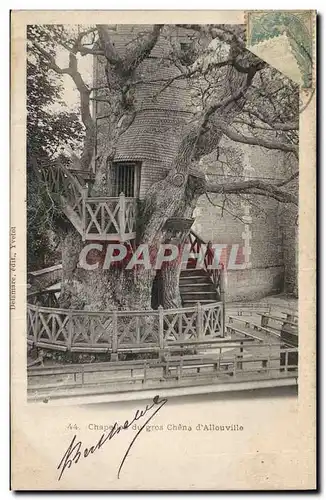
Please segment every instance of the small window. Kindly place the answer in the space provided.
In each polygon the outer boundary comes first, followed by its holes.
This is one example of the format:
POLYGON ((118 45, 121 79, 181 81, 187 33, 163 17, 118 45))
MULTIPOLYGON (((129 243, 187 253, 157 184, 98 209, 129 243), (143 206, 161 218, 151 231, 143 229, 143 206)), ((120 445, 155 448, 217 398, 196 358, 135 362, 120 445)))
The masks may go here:
POLYGON ((140 163, 134 162, 113 162, 111 169, 112 191, 112 196, 117 197, 122 193, 127 197, 132 197, 139 198, 140 168, 140 163))

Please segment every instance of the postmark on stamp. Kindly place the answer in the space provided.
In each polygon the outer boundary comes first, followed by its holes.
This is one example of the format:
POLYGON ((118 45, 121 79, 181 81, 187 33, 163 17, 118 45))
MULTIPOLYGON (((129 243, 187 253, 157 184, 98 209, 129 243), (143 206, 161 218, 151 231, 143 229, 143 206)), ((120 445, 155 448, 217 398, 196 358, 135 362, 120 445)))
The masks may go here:
POLYGON ((314 51, 315 11, 249 11, 246 15, 247 39, 247 48, 270 64, 297 83, 303 88, 310 89, 314 87, 314 59, 313 55, 314 51))

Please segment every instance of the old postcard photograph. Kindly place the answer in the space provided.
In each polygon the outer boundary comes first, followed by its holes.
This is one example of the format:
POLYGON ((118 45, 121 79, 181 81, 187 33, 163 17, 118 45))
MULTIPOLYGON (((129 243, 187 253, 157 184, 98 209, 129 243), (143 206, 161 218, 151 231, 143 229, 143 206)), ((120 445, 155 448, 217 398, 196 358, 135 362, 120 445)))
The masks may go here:
POLYGON ((11 488, 21 490, 310 490, 316 489, 316 215, 315 210, 316 132, 316 12, 311 10, 217 11, 13 11, 11 14, 11 195, 10 260, 11 362, 11 488))

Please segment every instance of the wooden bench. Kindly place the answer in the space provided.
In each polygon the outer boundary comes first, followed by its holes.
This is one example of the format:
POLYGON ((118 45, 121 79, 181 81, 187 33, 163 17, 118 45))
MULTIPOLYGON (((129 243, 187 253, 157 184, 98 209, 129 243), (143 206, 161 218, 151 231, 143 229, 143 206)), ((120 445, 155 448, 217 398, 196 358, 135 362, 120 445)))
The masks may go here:
POLYGON ((254 330, 261 331, 267 334, 275 336, 278 338, 282 337, 281 336, 281 330, 277 328, 270 326, 270 324, 268 328, 264 327, 261 326, 261 325, 247 319, 244 319, 232 316, 229 316, 230 324, 234 321, 236 321, 244 323, 246 328, 252 327, 254 330))
POLYGON ((232 307, 230 306, 226 306, 226 314, 228 315, 230 314, 239 316, 248 315, 250 316, 257 313, 259 311, 263 314, 269 314, 271 311, 271 307, 267 305, 251 304, 241 304, 243 305, 236 306, 236 305, 232 307))
POLYGON ((292 334, 291 335, 288 331, 284 336, 284 330, 274 327, 270 325, 268 327, 262 327, 261 325, 255 324, 252 323, 253 328, 259 331, 261 331, 267 334, 275 337, 279 339, 281 343, 285 345, 286 346, 293 347, 297 347, 298 345, 297 339, 298 335, 297 332, 292 334))
MULTIPOLYGON (((213 373, 217 374, 220 373, 227 374, 231 376, 235 376, 238 370, 242 372, 244 363, 257 363, 261 364, 261 367, 245 370, 245 372, 258 372, 269 370, 269 361, 279 361, 279 356, 254 355, 256 357, 248 356, 246 359, 242 354, 231 357, 221 358, 209 360, 201 360, 196 364, 191 363, 191 364, 184 362, 182 359, 178 360, 178 364, 174 365, 167 365, 166 372, 166 378, 174 378, 179 379, 183 377, 183 376, 188 377, 200 375, 205 376, 210 374, 206 372, 200 372, 201 368, 213 367, 214 369, 213 373), (196 374, 192 374, 190 373, 184 374, 183 369, 196 368, 196 374), (170 371, 176 371, 175 375, 170 371)), ((277 367, 278 371, 281 368, 277 367)))
POLYGON ((285 323, 290 325, 291 326, 295 327, 299 326, 295 323, 284 318, 280 318, 279 316, 275 316, 268 314, 266 314, 258 313, 259 316, 261 316, 261 326, 266 327, 268 326, 269 319, 270 320, 282 323, 283 326, 285 323))
POLYGON ((93 385, 108 384, 134 383, 139 382, 144 382, 144 375, 138 375, 131 377, 112 378, 109 380, 102 380, 97 382, 91 381, 84 382, 84 380, 80 381, 75 380, 70 382, 66 382, 64 383, 58 382, 54 385, 53 383, 29 384, 28 389, 29 392, 36 390, 50 390, 54 392, 59 389, 80 388, 93 385))
POLYGON ((280 314, 282 314, 286 316, 286 319, 297 324, 298 322, 298 315, 297 313, 293 311, 289 312, 284 311, 280 311, 280 314))
POLYGON ((244 323, 246 328, 250 326, 252 323, 252 321, 248 319, 243 319, 243 318, 238 316, 228 315, 229 321, 229 323, 233 323, 233 321, 237 321, 243 323, 244 323))
MULTIPOLYGON (((130 371, 130 376, 122 378, 115 378, 109 381, 113 383, 140 381, 146 382, 148 369, 162 368, 165 364, 157 360, 136 360, 134 361, 113 362, 80 364, 74 364, 62 366, 40 367, 34 367, 28 370, 28 378, 40 376, 73 375, 74 378, 73 382, 67 383, 63 387, 71 387, 82 386, 97 383, 92 381, 85 382, 85 374, 118 371, 130 371), (138 375, 134 375, 134 370, 139 369, 143 370, 143 374, 138 375), (81 379, 78 383, 77 375, 81 375, 81 379)), ((53 389, 61 385, 60 382, 53 386, 53 383, 47 384, 42 384, 42 388, 53 389)), ((40 387, 38 385, 36 386, 30 386, 31 389, 40 387)))
MULTIPOLYGON (((181 378, 183 367, 196 368, 198 373, 200 373, 200 368, 214 366, 217 373, 221 365, 226 371, 235 360, 224 360, 221 362, 219 357, 213 358, 203 355, 185 355, 183 356, 173 356, 163 361, 147 360, 101 363, 95 363, 76 365, 44 367, 37 367, 31 368, 28 372, 29 378, 37 376, 73 375, 75 380, 63 384, 56 382, 29 385, 29 390, 43 389, 50 390, 60 388, 81 387, 94 384, 94 381, 85 381, 85 374, 90 373, 94 373, 118 371, 130 371, 130 377, 125 377, 113 378, 109 381, 100 381, 97 383, 114 383, 135 382, 140 381, 144 384, 148 379, 148 369, 163 368, 163 378, 181 378), (134 375, 133 372, 136 369, 143 369, 143 374, 134 375), (81 374, 81 381, 77 380, 77 374, 81 374), (176 375, 171 374, 171 370, 176 370, 176 375)), ((153 377, 151 374, 151 381, 153 377)))
MULTIPOLYGON (((255 340, 259 342, 264 342, 263 339, 262 339, 237 328, 232 325, 228 324, 226 326, 226 330, 231 333, 233 332, 246 338, 247 336, 247 339, 243 339, 242 341, 251 339, 252 341, 255 340)), ((241 321, 237 319, 239 318, 233 318, 236 319, 237 321, 241 321)), ((247 322, 246 319, 245 322, 247 322)))
POLYGON ((64 375, 74 375, 74 380, 77 381, 77 374, 81 374, 82 382, 84 384, 84 375, 87 373, 94 373, 98 372, 130 370, 132 377, 134 369, 143 369, 150 361, 153 367, 160 364, 154 360, 131 360, 133 361, 114 362, 79 364, 74 364, 62 366, 59 365, 55 366, 32 367, 28 369, 28 377, 64 375))
MULTIPOLYGON (((227 370, 234 364, 234 358, 225 358, 218 356, 214 358, 197 355, 198 356, 175 356, 166 359, 166 364, 163 369, 164 377, 167 378, 176 378, 178 379, 182 377, 184 368, 189 369, 196 369, 196 374, 201 374, 201 368, 207 368, 212 367, 215 374, 219 373, 220 369, 227 370), (176 375, 172 375, 171 371, 176 371, 176 375)), ((191 374, 187 374, 187 376, 191 376, 191 374)))

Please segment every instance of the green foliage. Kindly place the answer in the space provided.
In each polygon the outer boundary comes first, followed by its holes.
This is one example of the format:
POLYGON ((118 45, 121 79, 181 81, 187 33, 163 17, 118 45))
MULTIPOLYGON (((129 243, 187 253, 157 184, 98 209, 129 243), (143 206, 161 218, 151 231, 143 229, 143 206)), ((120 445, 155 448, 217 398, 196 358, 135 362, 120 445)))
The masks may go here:
POLYGON ((40 168, 45 168, 53 162, 59 155, 65 156, 64 148, 78 146, 80 141, 83 128, 77 114, 66 110, 61 97, 63 88, 61 79, 55 73, 50 71, 46 63, 31 43, 32 40, 47 42, 49 51, 54 55, 54 45, 43 26, 28 26, 27 31, 27 123, 27 243, 28 269, 36 269, 54 263, 55 253, 49 235, 60 215, 55 206, 39 174, 40 168))

